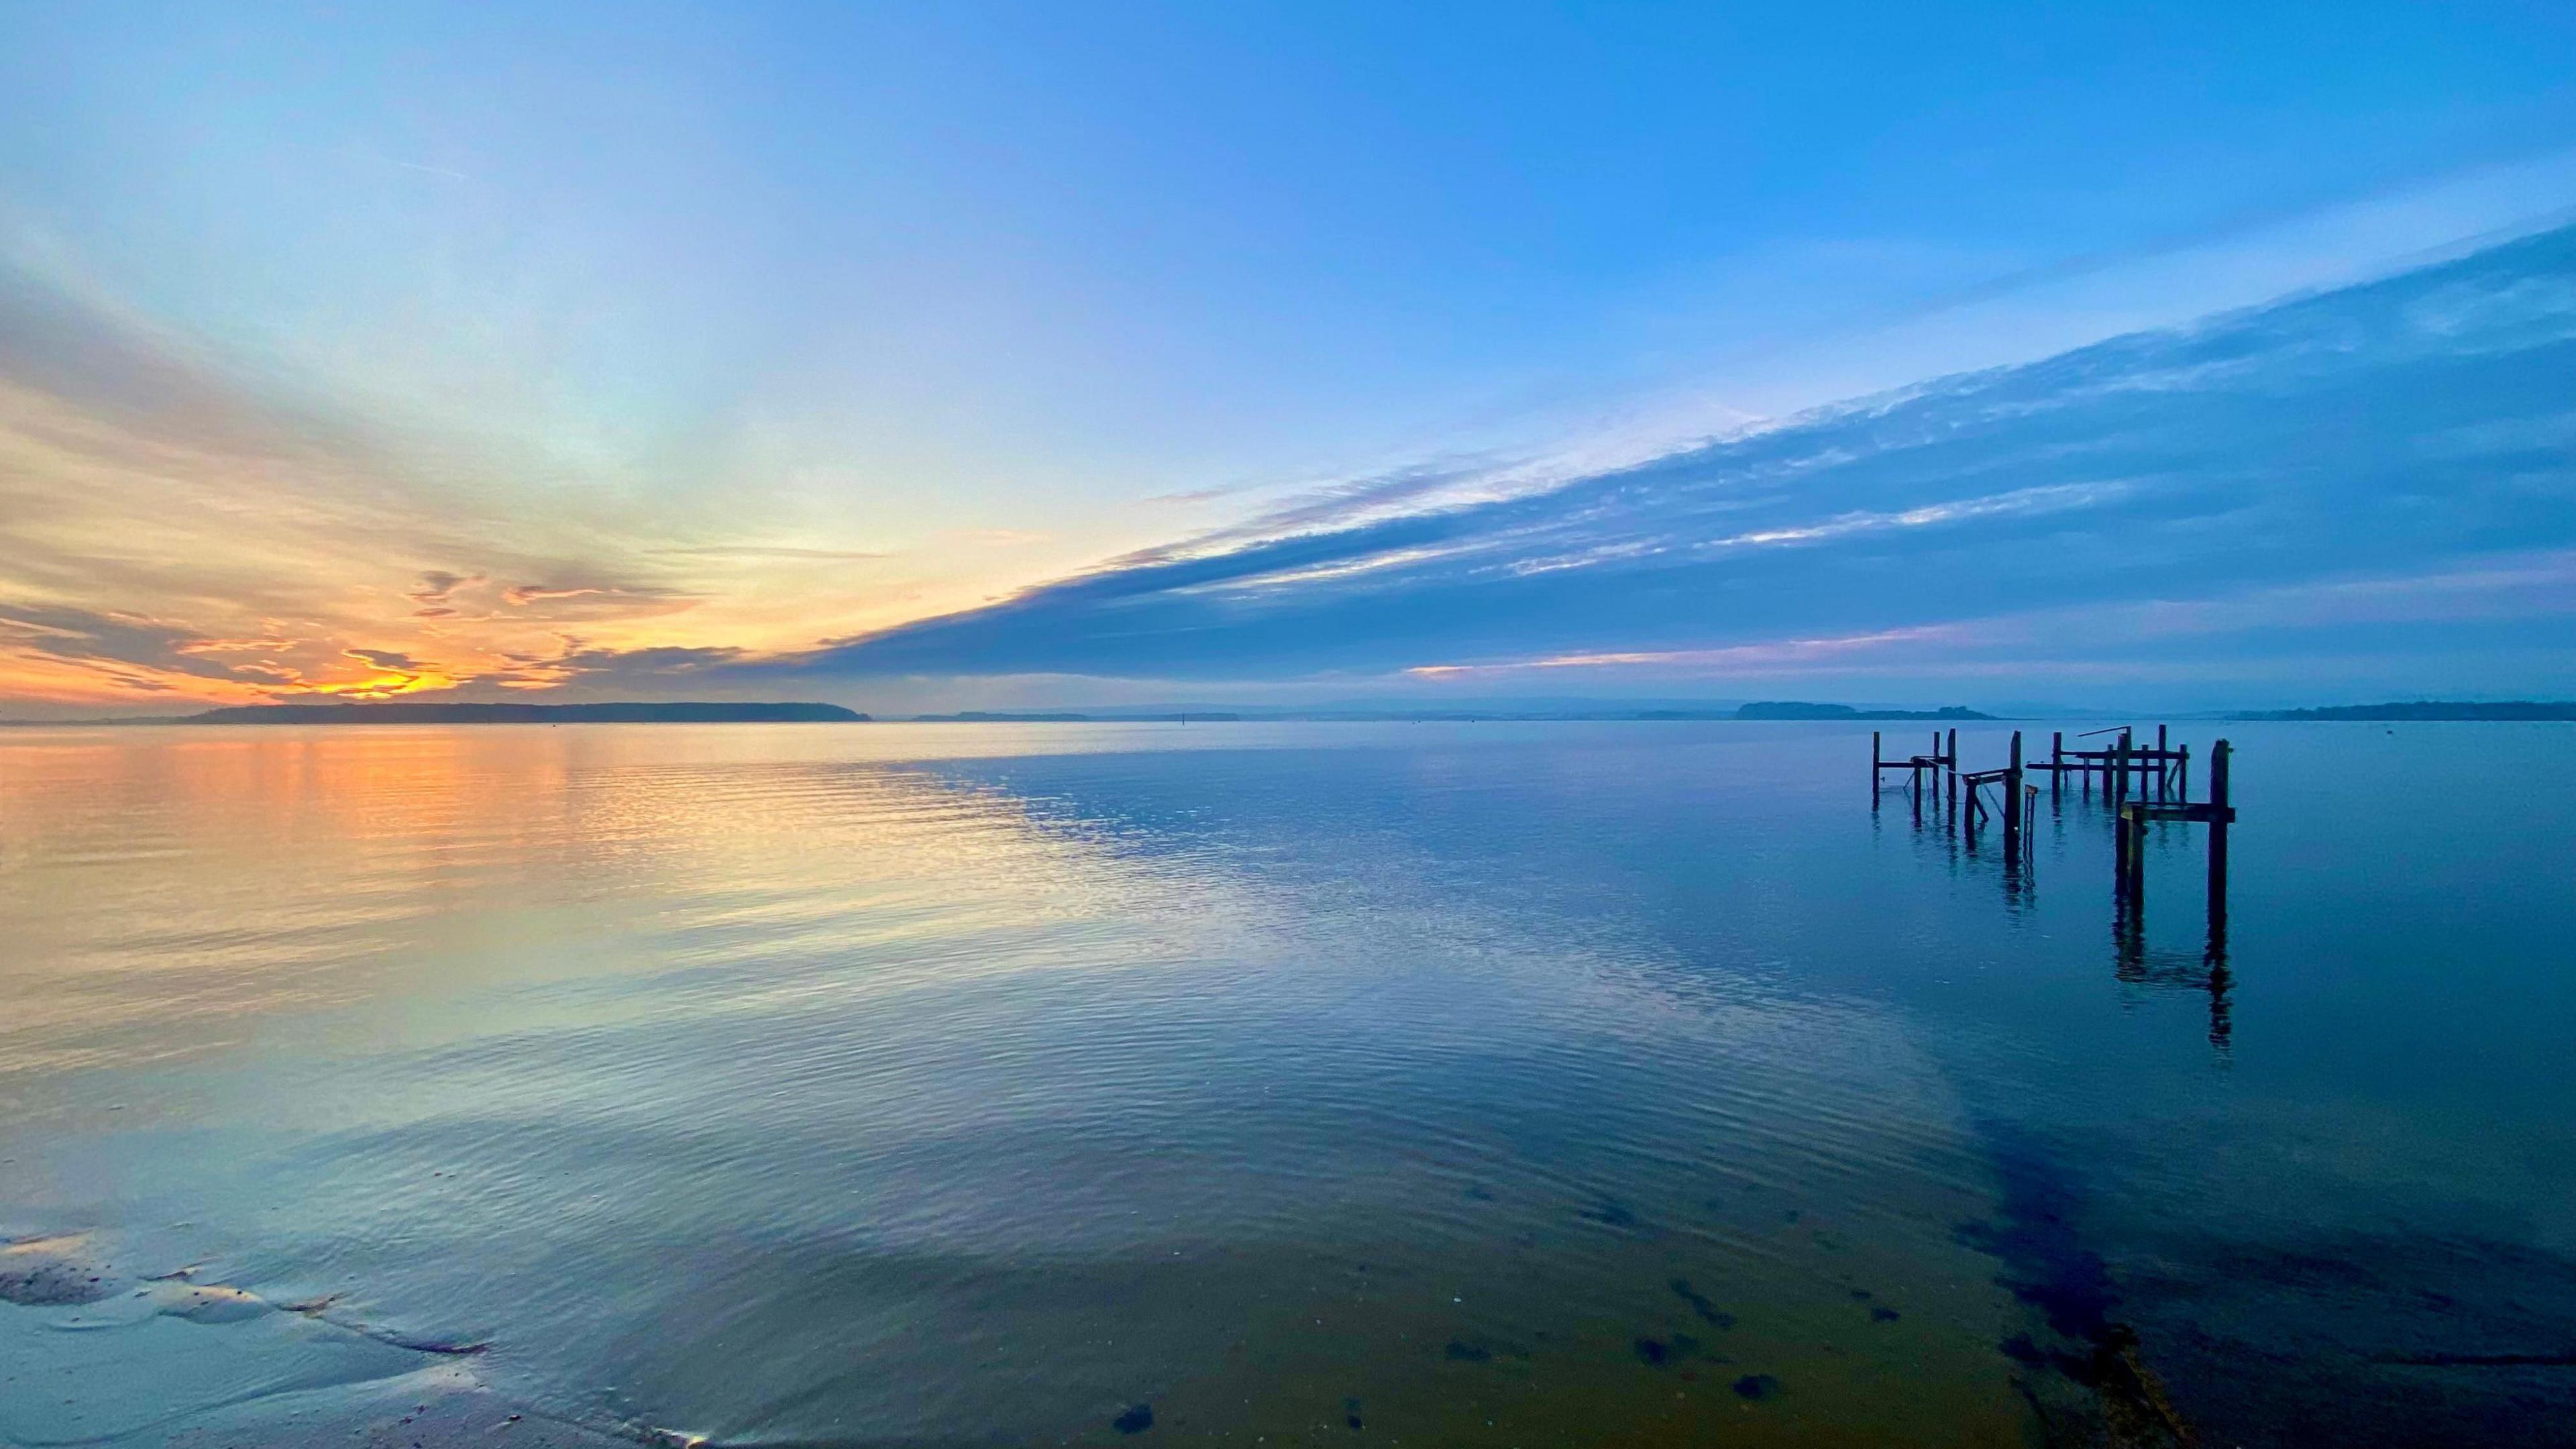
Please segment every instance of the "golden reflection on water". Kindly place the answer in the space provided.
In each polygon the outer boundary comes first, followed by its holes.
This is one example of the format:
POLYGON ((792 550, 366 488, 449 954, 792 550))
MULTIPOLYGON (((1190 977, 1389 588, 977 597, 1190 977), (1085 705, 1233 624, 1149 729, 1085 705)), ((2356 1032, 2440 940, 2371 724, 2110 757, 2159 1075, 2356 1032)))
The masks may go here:
POLYGON ((458 1337, 492 1338, 488 1383, 589 1423, 648 1422, 744 1438, 857 1420, 882 1437, 1122 1437, 1123 1400, 1155 1400, 1159 1437, 1206 1442, 1352 1435, 1351 1419, 1436 1442, 2019 1443, 2026 1410, 1995 1344, 2018 1314, 1950 1227, 1989 1206, 1953 1146, 1955 1109, 1897 1032, 1864 1013, 1679 995, 1670 979, 1409 885, 1426 862, 1389 852, 1352 881, 1302 880, 925 767, 922 749, 1000 753, 1025 743, 1010 732, 653 728, 52 732, 0 741, 6 775, 0 1102, 41 1131, 18 1151, 22 1208, 221 1223, 167 1234, 193 1256, 271 1262, 265 1297, 286 1302, 344 1288, 458 1337))
POLYGON ((369 1002, 396 1018, 427 998, 471 984, 668 964, 603 958, 583 945, 643 909, 666 932, 760 931, 773 947, 841 932, 890 937, 934 919, 943 931, 987 921, 1063 922, 1144 888, 1146 872, 1032 824, 1021 802, 836 752, 841 741, 780 733, 666 728, 644 733, 581 729, 99 730, 0 737, 7 842, 0 849, 0 925, 11 939, 0 981, 14 1008, 0 1023, 0 1094, 11 1076, 188 1055, 239 1043, 244 1018, 369 1002))

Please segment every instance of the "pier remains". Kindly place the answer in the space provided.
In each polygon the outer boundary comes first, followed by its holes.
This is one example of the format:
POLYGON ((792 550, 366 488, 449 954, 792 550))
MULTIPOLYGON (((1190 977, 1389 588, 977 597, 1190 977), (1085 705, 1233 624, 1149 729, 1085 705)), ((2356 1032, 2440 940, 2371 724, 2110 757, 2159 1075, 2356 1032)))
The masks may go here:
POLYGON ((1948 808, 1963 841, 1973 841, 1981 826, 2000 820, 2006 859, 2023 863, 2030 852, 2038 789, 2027 777, 2047 772, 2052 807, 2061 806, 2070 774, 2088 800, 2098 784, 2114 824, 2114 895, 2126 924, 2133 929, 2142 918, 2146 828, 2156 821, 2207 825, 2207 888, 2213 941, 2224 934, 2229 829, 2238 817, 2230 798, 2231 743, 2222 738, 2212 745, 2207 763, 2208 798, 2191 801, 2191 749, 2171 744, 2168 725, 2158 724, 2152 745, 2141 743, 2136 727, 2124 725, 2080 733, 2071 749, 2064 731, 2053 732, 2047 761, 2025 760, 2022 731, 2011 732, 2007 762, 1998 769, 1961 771, 1956 729, 1932 732, 1929 752, 1890 757, 1881 732, 1872 732, 1872 784, 1874 804, 1889 771, 1904 771, 1918 822, 1928 801, 1938 814, 1945 788, 1948 808), (2102 739, 2098 747, 2084 747, 2088 739, 2102 739))

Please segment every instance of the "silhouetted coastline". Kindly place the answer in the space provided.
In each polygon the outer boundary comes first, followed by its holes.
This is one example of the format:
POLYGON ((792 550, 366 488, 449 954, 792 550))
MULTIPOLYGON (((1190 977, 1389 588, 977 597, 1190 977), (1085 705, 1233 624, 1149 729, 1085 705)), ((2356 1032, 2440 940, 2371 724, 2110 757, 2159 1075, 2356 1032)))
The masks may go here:
POLYGON ((2274 721, 2497 722, 2530 721, 2576 721, 2576 701, 2513 701, 2497 702, 2417 701, 2273 711, 2251 711, 2235 716, 2242 719, 2274 721))
POLYGON ((185 724, 278 724, 282 725, 588 723, 865 722, 871 717, 841 706, 819 703, 673 702, 617 702, 553 705, 506 703, 394 703, 245 706, 210 710, 177 720, 185 724))

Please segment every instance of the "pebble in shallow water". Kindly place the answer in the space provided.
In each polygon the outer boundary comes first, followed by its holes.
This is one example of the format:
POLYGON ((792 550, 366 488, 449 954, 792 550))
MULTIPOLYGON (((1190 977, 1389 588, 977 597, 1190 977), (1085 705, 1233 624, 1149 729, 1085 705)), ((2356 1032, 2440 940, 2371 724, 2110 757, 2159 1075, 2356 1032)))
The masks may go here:
POLYGON ((72 1306, 94 1302, 108 1295, 104 1272, 83 1260, 84 1239, 76 1234, 27 1240, 0 1246, 0 1301, 31 1307, 72 1306))

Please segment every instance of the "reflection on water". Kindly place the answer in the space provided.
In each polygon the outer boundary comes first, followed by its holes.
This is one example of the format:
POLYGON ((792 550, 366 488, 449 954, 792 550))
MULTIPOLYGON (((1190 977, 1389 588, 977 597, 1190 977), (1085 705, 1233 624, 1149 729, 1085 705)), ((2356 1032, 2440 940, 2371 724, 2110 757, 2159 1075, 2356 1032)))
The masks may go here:
MULTIPOLYGON (((1893 820, 1858 795, 1868 741, 1829 726, 798 726, 16 732, 0 749, 0 1237, 0 1441, 161 1440, 174 1425, 336 1424, 379 1402, 479 1435, 481 1405, 566 1431, 660 1429, 754 1442, 1299 1441, 2015 1444, 2045 1438, 2350 1443, 2561 1442, 2576 1388, 2576 1132, 2570 1129, 2571 786, 2532 768, 2565 743, 2551 727, 2230 727, 2239 748, 2232 911, 2114 915, 2108 807, 2074 790, 2038 807, 2027 862, 1958 829, 1937 794, 1893 820), (2400 768, 2436 807, 2399 840, 2356 827, 2400 768)), ((2200 827, 2153 826, 2146 850, 2160 880, 2197 871, 2200 827)))
MULTIPOLYGON (((2224 833, 2202 841, 2208 856, 2202 900, 2204 935, 2196 953, 2174 948, 2148 949, 2142 896, 2114 871, 2109 892, 2109 918, 2115 975, 2124 983, 2205 990, 2209 999, 2209 1042, 2223 1060, 2233 1039, 2229 1006, 2227 844, 2224 833)), ((1993 789, 1969 782, 1964 797, 1959 776, 1917 770, 1894 792, 1906 803, 1915 832, 1936 831, 1958 858, 1974 858, 1979 850, 1982 826, 1999 812, 2000 804, 1980 809, 1980 801, 1993 789)), ((2052 773, 2048 810, 2061 854, 2069 823, 2096 830, 2116 828, 2117 812, 2108 798, 2101 812, 2094 811, 2090 774, 2080 775, 2076 811, 2069 816, 2063 777, 2052 773)), ((1996 877, 2005 905, 2016 912, 2028 905, 2035 891, 2034 842, 2016 833, 1996 858, 1996 877)), ((2188 763, 2156 784, 2156 800, 2183 802, 2188 786, 2188 763)), ((2039 786, 2028 786, 2024 830, 2032 829, 2039 811, 2039 786)), ((2156 841, 2170 848, 2180 822, 2158 821, 2156 841)), ((1871 808, 1875 815, 1889 791, 1882 787, 1872 791, 1871 808)))

